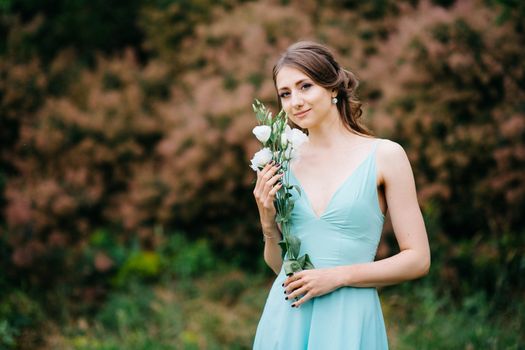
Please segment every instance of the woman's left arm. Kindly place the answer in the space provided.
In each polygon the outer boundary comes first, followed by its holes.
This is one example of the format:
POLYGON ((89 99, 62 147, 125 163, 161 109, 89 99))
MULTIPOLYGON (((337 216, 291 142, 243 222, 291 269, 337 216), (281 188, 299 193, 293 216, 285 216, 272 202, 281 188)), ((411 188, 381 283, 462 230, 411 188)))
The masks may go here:
POLYGON ((400 250, 396 255, 377 261, 324 269, 302 271, 288 278, 285 283, 285 288, 289 291, 295 291, 289 297, 304 295, 298 302, 294 303, 296 307, 312 297, 325 294, 335 289, 346 286, 359 287, 377 287, 395 284, 424 276, 428 273, 430 265, 430 250, 424 221, 418 204, 415 183, 412 171, 407 155, 400 145, 391 141, 382 141, 377 152, 377 163, 383 179, 387 204, 395 234, 400 250))
POLYGON ((417 199, 416 188, 413 173, 406 152, 399 144, 391 141, 383 141, 377 153, 378 161, 384 184, 387 205, 395 235, 400 249, 399 253, 391 257, 374 262, 340 267, 341 286, 368 287, 376 287, 394 284, 408 280, 419 278, 427 274, 430 267, 430 250, 423 217, 417 199))

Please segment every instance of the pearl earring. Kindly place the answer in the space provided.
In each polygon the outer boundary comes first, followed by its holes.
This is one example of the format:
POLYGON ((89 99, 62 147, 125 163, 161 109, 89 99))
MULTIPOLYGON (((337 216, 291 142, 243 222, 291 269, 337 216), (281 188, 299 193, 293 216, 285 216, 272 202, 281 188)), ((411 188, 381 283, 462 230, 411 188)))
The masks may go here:
POLYGON ((331 102, 333 103, 331 104, 335 104, 333 105, 337 104, 338 100, 335 96, 334 98, 332 98, 331 102))

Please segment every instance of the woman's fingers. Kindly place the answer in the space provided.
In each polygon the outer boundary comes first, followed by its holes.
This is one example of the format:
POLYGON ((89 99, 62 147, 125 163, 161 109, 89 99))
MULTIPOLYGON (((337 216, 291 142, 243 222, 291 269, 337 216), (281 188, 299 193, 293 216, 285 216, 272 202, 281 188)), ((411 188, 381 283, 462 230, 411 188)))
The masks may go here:
POLYGON ((276 174, 269 178, 265 183, 263 188, 262 189, 262 196, 264 197, 268 195, 271 190, 272 190, 279 179, 285 174, 282 173, 278 173, 280 174, 276 174))
POLYGON ((253 191, 254 197, 258 203, 258 205, 261 200, 262 192, 262 190, 264 186, 264 182, 263 177, 272 167, 271 163, 268 163, 262 170, 258 171, 257 172, 257 178, 255 187, 253 191))
POLYGON ((258 170, 257 173, 257 178, 256 185, 254 191, 254 195, 256 192, 260 192, 260 189, 264 184, 262 180, 263 176, 271 169, 273 165, 273 160, 265 165, 262 170, 258 170))
POLYGON ((299 308, 298 307, 303 304, 315 296, 310 292, 307 292, 304 296, 297 301, 291 304, 293 305, 290 306, 299 308))
POLYGON ((261 179, 262 181, 264 186, 271 182, 274 177, 278 175, 274 174, 276 173, 280 166, 272 166, 271 168, 262 175, 261 179))
MULTIPOLYGON (((283 173, 275 174, 281 166, 271 166, 270 167, 268 163, 258 174, 258 179, 254 191, 254 195, 256 198, 256 200, 264 205, 269 199, 268 197, 270 193, 275 187, 276 182, 283 176, 283 173)), ((271 200, 273 203, 273 198, 271 200)))
POLYGON ((283 284, 284 287, 286 287, 291 283, 295 281, 299 280, 304 276, 306 272, 304 270, 299 272, 294 273, 290 276, 286 278, 283 284))
POLYGON ((277 183, 279 180, 283 175, 282 173, 273 176, 267 181, 262 190, 261 198, 264 200, 263 204, 266 208, 270 208, 272 206, 275 199, 275 196, 278 190, 282 187, 282 183, 277 183))
POLYGON ((300 288, 295 290, 291 293, 287 295, 286 300, 291 300, 295 298, 298 298, 299 296, 307 294, 308 292, 307 286, 304 286, 300 288))
POLYGON ((304 283, 303 282, 305 281, 301 280, 296 280, 296 281, 289 283, 284 289, 285 294, 289 294, 293 292, 295 290, 301 287, 304 283))
POLYGON ((277 191, 282 187, 282 183, 279 183, 273 187, 268 193, 268 194, 264 203, 264 206, 267 208, 272 208, 270 207, 274 205, 273 204, 277 191))
POLYGON ((271 171, 276 167, 273 165, 273 161, 271 162, 266 164, 264 168, 261 170, 257 172, 257 177, 256 188, 260 191, 266 181, 273 176, 273 172, 271 171))
POLYGON ((283 185, 282 183, 278 183, 269 191, 268 196, 268 197, 272 197, 272 202, 275 197, 278 191, 283 185))
POLYGON ((306 281, 303 277, 305 277, 304 275, 305 271, 301 271, 290 276, 284 281, 283 286, 285 288, 286 300, 295 300, 295 302, 290 306, 294 307, 298 307, 302 304, 314 297, 316 293, 312 290, 310 285, 306 281))

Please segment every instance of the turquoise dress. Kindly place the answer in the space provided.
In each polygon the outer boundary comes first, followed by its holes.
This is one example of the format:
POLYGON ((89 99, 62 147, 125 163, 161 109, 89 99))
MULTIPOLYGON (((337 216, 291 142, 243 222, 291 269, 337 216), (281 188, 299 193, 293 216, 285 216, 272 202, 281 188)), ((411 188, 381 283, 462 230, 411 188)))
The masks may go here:
MULTIPOLYGON (((291 308, 292 300, 285 300, 284 289, 282 285, 286 277, 282 268, 270 290, 255 336, 253 348, 257 350, 317 350, 321 349, 340 350, 363 350, 388 349, 387 337, 380 302, 376 288, 342 287, 322 296, 312 298, 298 308, 291 308)), ((300 196, 294 194, 296 200, 292 215, 292 232, 302 240, 300 255, 308 253, 316 269, 370 262, 374 260, 383 227, 384 217, 379 206, 376 182, 376 171, 375 152, 380 139, 376 139, 368 156, 343 183, 333 195, 324 213, 319 218, 314 212, 305 192, 300 196)), ((296 177, 290 172, 289 182, 301 186, 296 177)))

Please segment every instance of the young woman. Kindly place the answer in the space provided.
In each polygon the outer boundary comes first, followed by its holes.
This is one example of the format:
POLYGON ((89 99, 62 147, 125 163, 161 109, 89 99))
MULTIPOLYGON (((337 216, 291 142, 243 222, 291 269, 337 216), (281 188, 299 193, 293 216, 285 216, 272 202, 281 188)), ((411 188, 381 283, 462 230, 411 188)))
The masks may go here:
POLYGON ((290 181, 301 188, 301 196, 297 195, 292 217, 292 233, 298 236, 302 242, 300 255, 308 253, 315 267, 286 277, 282 268, 281 250, 278 244, 282 237, 275 220, 276 211, 273 202, 280 187, 279 165, 268 164, 258 173, 254 194, 258 206, 265 242, 264 259, 278 276, 271 289, 255 336, 254 349, 268 350, 273 349, 334 349, 387 349, 388 345, 382 312, 376 288, 418 278, 427 274, 430 264, 430 252, 425 226, 417 200, 415 184, 410 164, 405 152, 400 145, 390 140, 374 138, 360 122, 361 108, 354 95, 358 84, 354 75, 340 66, 325 46, 311 42, 298 42, 287 49, 274 66, 273 77, 279 100, 293 126, 308 130, 309 142, 302 146, 300 159, 291 165, 290 181), (400 252, 394 256, 374 262, 387 208, 389 211, 400 252))

